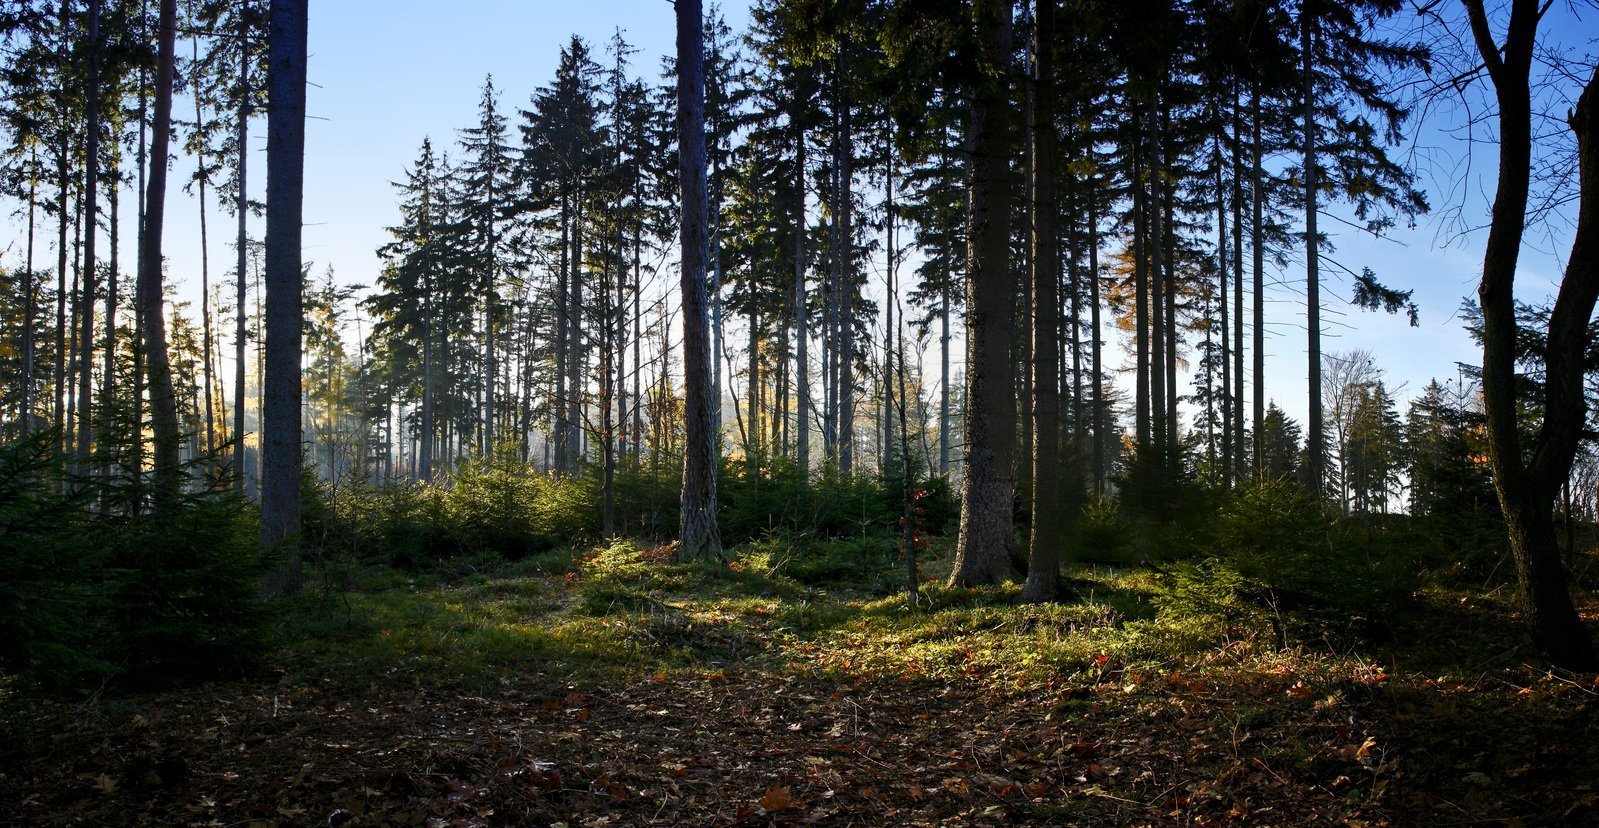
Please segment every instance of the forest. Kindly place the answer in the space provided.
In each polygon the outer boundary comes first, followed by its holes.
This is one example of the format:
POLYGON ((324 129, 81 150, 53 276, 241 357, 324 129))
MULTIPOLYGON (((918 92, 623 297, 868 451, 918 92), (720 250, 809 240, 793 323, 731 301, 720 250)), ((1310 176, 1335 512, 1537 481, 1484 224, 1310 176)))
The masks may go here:
POLYGON ((358 7, 304 0, 0 0, 0 825, 1572 825, 1599 823, 1599 64, 1591 2, 1553 0, 683 0, 531 13, 606 36, 526 31, 520 60, 554 68, 534 87, 498 81, 483 49, 317 36, 318 28, 481 4, 358 7), (435 87, 384 104, 403 113, 404 160, 391 160, 384 211, 353 211, 329 195, 325 84, 349 82, 335 53, 406 52, 408 61, 483 60, 455 123, 436 120, 435 87), (382 240, 346 258, 329 237, 382 240))

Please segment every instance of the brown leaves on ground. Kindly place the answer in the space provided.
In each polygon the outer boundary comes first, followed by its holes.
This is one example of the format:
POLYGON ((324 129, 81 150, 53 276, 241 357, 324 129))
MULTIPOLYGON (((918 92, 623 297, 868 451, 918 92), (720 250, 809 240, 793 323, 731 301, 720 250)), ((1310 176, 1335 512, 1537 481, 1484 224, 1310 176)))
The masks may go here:
POLYGON ((1595 748, 1580 723, 1592 721, 1592 690, 1549 681, 1518 687, 1370 683, 1344 687, 1344 702, 1305 698, 1286 677, 1255 675, 1228 687, 1186 678, 1009 691, 925 681, 840 683, 822 673, 752 669, 662 674, 614 688, 577 688, 540 698, 510 687, 489 697, 402 686, 295 686, 217 687, 146 697, 131 704, 88 708, 56 704, 9 716, 0 738, 0 822, 53 824, 456 825, 1077 824, 1081 825, 1398 824, 1514 814, 1533 824, 1594 819, 1595 748))

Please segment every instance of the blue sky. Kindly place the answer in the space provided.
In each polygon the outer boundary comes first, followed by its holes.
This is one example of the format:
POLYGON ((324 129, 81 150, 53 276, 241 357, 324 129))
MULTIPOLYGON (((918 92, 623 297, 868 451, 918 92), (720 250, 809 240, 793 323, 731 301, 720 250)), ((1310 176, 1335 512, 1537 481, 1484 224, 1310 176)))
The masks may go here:
MULTIPOLYGON (((394 188, 426 135, 442 146, 453 145, 459 129, 472 123, 483 79, 492 72, 511 120, 536 88, 552 79, 561 46, 576 32, 601 52, 618 26, 640 51, 632 58, 637 72, 657 79, 661 56, 673 50, 673 8, 669 0, 576 0, 420 2, 416 0, 314 0, 311 11, 305 221, 305 255, 320 273, 331 264, 340 282, 370 284, 379 264, 374 251, 389 239, 384 228, 396 220, 394 188)), ((1335 267, 1324 267, 1325 352, 1370 348, 1395 384, 1414 394, 1431 378, 1454 378, 1456 362, 1477 360, 1456 313, 1462 298, 1473 293, 1480 268, 1481 232, 1456 237, 1442 217, 1423 217, 1417 227, 1378 241, 1332 222, 1323 222, 1339 249, 1333 258, 1352 269, 1370 267, 1391 286, 1414 290, 1422 311, 1420 328, 1410 328, 1402 319, 1358 311, 1349 305, 1349 279, 1335 267)), ((1481 224, 1493 182, 1493 147, 1480 145, 1462 166, 1464 144, 1450 131, 1465 118, 1459 109, 1442 112, 1419 132, 1429 162, 1422 175, 1434 205, 1464 204, 1462 216, 1481 224)), ((1305 412, 1303 264, 1298 258, 1270 280, 1280 283, 1268 290, 1268 395, 1298 418, 1305 412)), ((169 196, 167 249, 171 275, 185 298, 198 299, 198 221, 195 200, 174 186, 169 196)), ((1570 231, 1563 229, 1544 239, 1524 256, 1520 284, 1524 298, 1540 299, 1557 279, 1570 231)), ((1587 21, 1563 2, 1554 9, 1546 31, 1577 52, 1591 51, 1597 14, 1586 7, 1587 21)), ((224 278, 230 256, 226 219, 213 207, 211 250, 214 282, 224 278)), ((22 224, 8 211, 0 238, 0 262, 20 265, 22 224)), ((255 157, 252 190, 259 194, 264 168, 264 123, 251 126, 255 157)), ((747 4, 729 0, 723 10, 735 32, 746 28, 747 4)), ((193 159, 177 159, 174 180, 186 179, 193 159)), ((1554 129, 1555 139, 1570 142, 1569 134, 1554 129)))

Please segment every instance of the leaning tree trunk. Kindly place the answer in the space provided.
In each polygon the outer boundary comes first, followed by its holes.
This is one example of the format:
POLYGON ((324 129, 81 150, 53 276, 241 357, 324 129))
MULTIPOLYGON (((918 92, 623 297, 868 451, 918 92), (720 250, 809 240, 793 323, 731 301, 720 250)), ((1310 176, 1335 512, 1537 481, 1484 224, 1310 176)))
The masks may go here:
POLYGON ((301 248, 305 123, 307 36, 307 0, 272 0, 270 10, 266 254, 266 328, 264 388, 261 526, 263 546, 277 547, 284 560, 265 583, 268 597, 282 597, 297 591, 301 581, 297 544, 300 525, 301 424, 301 366, 302 282, 301 248))
POLYGON ((682 297, 685 386, 685 443, 678 557, 683 560, 719 560, 722 555, 716 517, 716 446, 712 394, 708 288, 706 282, 708 209, 704 122, 703 25, 701 0, 676 0, 678 73, 677 87, 680 181, 682 194, 680 239, 681 249, 680 286, 682 297))
POLYGON ((154 445, 154 493, 158 510, 168 511, 176 507, 180 488, 180 442, 177 405, 169 359, 163 306, 162 243, 168 160, 170 145, 172 94, 175 56, 176 0, 161 0, 159 46, 149 170, 139 276, 139 304, 143 323, 154 445))
POLYGON ((1599 667, 1599 657, 1573 604, 1555 530, 1553 509, 1560 487, 1568 477, 1587 415, 1583 387, 1589 321, 1599 294, 1599 142, 1599 70, 1591 77, 1569 122, 1577 138, 1581 196, 1574 244, 1548 326, 1543 419, 1529 454, 1519 434, 1516 361, 1518 331, 1515 313, 1514 282, 1524 226, 1530 181, 1532 136, 1531 124, 1530 67, 1534 58, 1539 2, 1518 0, 1513 4, 1507 40, 1502 49, 1493 42, 1481 0, 1465 0, 1473 34, 1495 88, 1499 109, 1500 154, 1498 179, 1479 292, 1483 316, 1483 390, 1489 451, 1497 493, 1506 522, 1528 622, 1535 645, 1556 665, 1585 671, 1599 667))
POLYGON ((1032 502, 1033 508, 1031 555, 1023 599, 1034 603, 1057 598, 1062 537, 1059 506, 1060 470, 1059 443, 1059 374, 1058 249, 1054 224, 1055 208, 1053 172, 1056 155, 1053 68, 1054 0, 1038 0, 1035 21, 1037 86, 1033 99, 1032 150, 1032 277, 1035 307, 1032 320, 1034 449, 1032 502))
POLYGON ((973 11, 987 71, 981 73, 987 88, 974 97, 971 123, 973 146, 969 223, 965 470, 957 556, 949 581, 954 587, 1003 582, 1013 574, 1009 553, 1013 541, 1013 463, 1016 421, 1016 402, 1011 359, 1011 330, 1015 287, 1010 266, 1010 103, 1004 89, 1012 50, 1012 0, 978 0, 973 11))

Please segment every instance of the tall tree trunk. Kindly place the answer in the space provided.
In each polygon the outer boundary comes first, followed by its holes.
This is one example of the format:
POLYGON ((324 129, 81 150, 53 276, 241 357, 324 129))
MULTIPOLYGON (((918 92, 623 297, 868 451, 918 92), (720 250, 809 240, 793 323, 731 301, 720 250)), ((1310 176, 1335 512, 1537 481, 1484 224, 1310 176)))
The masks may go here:
POLYGON ((712 406, 711 356, 706 275, 708 207, 704 124, 703 19, 701 0, 676 0, 676 14, 678 67, 676 85, 678 110, 679 172, 682 200, 680 238, 681 249, 680 288, 682 296, 685 381, 685 444, 678 556, 684 560, 719 560, 722 556, 716 513, 716 439, 712 406))
POLYGON ((569 182, 564 182, 562 187, 559 222, 561 230, 560 249, 554 305, 555 328, 554 395, 552 406, 554 417, 554 467, 562 473, 566 472, 570 451, 570 424, 567 419, 568 411, 567 364, 571 358, 570 351, 571 340, 568 331, 571 324, 568 296, 571 282, 571 188, 569 182))
POLYGON ((567 466, 563 471, 569 475, 577 475, 584 457, 583 401, 586 354, 583 313, 583 269, 586 252, 583 233, 585 217, 584 201, 585 195, 579 184, 574 202, 571 272, 568 287, 567 305, 569 346, 567 361, 567 383, 566 416, 568 428, 567 466))
MULTIPOLYGON (((1178 415, 1179 393, 1177 379, 1177 366, 1179 354, 1179 333, 1176 314, 1177 304, 1177 237, 1173 187, 1163 187, 1161 192, 1163 260, 1162 275, 1164 285, 1165 313, 1165 392, 1166 464, 1175 470, 1180 466, 1180 423, 1178 415)), ((1169 121, 1169 108, 1163 108, 1161 118, 1162 170, 1173 169, 1177 161, 1171 143, 1172 130, 1169 121)))
POLYGON ((1098 256, 1099 245, 1097 200, 1098 194, 1091 185, 1089 215, 1089 266, 1091 345, 1091 368, 1093 379, 1092 415, 1093 419, 1093 465, 1094 489, 1097 494, 1103 493, 1106 476, 1106 433, 1104 388, 1103 383, 1100 280, 1098 256))
POLYGON ((1324 418, 1322 409, 1319 286, 1319 239, 1317 229, 1318 205, 1318 183, 1314 86, 1315 39, 1314 16, 1302 9, 1299 23, 1303 66, 1303 158, 1306 250, 1306 282, 1308 381, 1308 412, 1306 442, 1306 476, 1311 489, 1319 498, 1323 489, 1325 453, 1324 418))
MULTIPOLYGON (((213 338, 210 304, 208 235, 206 197, 209 174, 205 166, 204 143, 202 139, 197 141, 196 161, 198 170, 197 183, 199 215, 201 276, 202 356, 203 365, 205 432, 204 448, 209 453, 215 449, 215 427, 213 387, 213 338)), ((203 95, 199 91, 202 85, 198 51, 198 37, 191 39, 193 70, 191 92, 195 105, 197 132, 204 129, 203 95)))
POLYGON ((853 182, 853 155, 852 104, 840 78, 840 151, 837 159, 840 169, 839 219, 840 223, 838 325, 838 385, 837 389, 839 430, 837 446, 839 471, 846 475, 854 472, 855 422, 855 305, 857 287, 854 275, 853 182))
POLYGON ((1264 217, 1262 117, 1259 81, 1251 85, 1251 199, 1252 299, 1253 373, 1254 379, 1252 420, 1254 477, 1264 475, 1264 449, 1262 439, 1262 428, 1265 414, 1264 345, 1265 326, 1264 321, 1264 217))
POLYGON ((1163 166, 1160 162, 1159 120, 1156 111, 1156 102, 1152 99, 1148 105, 1147 128, 1150 192, 1145 202, 1147 213, 1146 252, 1150 261, 1148 278, 1150 283, 1150 362, 1149 375, 1152 428, 1152 447, 1162 468, 1169 459, 1166 453, 1170 424, 1167 418, 1167 336, 1166 291, 1167 276, 1164 258, 1166 231, 1162 221, 1164 204, 1162 182, 1163 166))
POLYGON ((1134 104, 1130 115, 1134 137, 1131 150, 1133 217, 1133 243, 1135 386, 1135 402, 1134 419, 1136 452, 1147 452, 1154 441, 1151 418, 1150 275, 1148 251, 1149 202, 1148 171, 1143 159, 1142 145, 1143 141, 1142 108, 1134 104))
POLYGON ((59 0, 57 8, 62 39, 59 68, 60 78, 56 100, 58 111, 57 159, 58 211, 56 320, 53 381, 54 389, 51 405, 54 429, 58 446, 65 452, 71 450, 71 446, 65 443, 67 426, 65 401, 67 392, 68 312, 69 289, 67 283, 69 230, 71 215, 68 208, 72 182, 70 176, 71 149, 72 139, 66 97, 68 93, 68 63, 72 51, 70 43, 70 14, 68 1, 59 0))
POLYGON ((1516 355, 1518 338, 1514 286, 1530 184, 1532 144, 1530 78, 1540 9, 1537 0, 1514 0, 1505 46, 1495 45, 1481 0, 1465 0, 1474 38, 1494 84, 1499 108, 1499 172, 1479 292, 1483 316, 1483 392, 1489 451, 1498 498, 1505 517, 1527 619, 1535 645, 1557 666, 1587 671, 1599 668, 1599 656, 1572 602, 1567 572, 1561 559, 1552 511, 1561 485, 1568 477, 1587 415, 1583 388, 1589 322, 1599 295, 1599 70, 1590 79, 1569 122, 1577 138, 1581 197, 1573 246, 1548 325, 1543 416, 1530 453, 1519 434, 1516 355))
MULTIPOLYGON (((1218 136, 1215 141, 1217 242, 1216 249, 1216 263, 1219 294, 1219 328, 1222 369, 1222 418, 1220 483, 1225 487, 1230 487, 1234 478, 1234 437, 1231 427, 1233 421, 1234 377, 1232 366, 1231 333, 1234 318, 1230 316, 1228 305, 1228 260, 1227 211, 1225 175, 1225 157, 1219 135, 1221 128, 1218 124, 1218 136)), ((1216 95, 1216 116, 1219 125, 1221 119, 1220 96, 1216 95)), ((1207 337, 1211 334, 1207 325, 1207 337)))
MULTIPOLYGON (((247 262, 248 242, 247 227, 249 208, 247 182, 248 142, 248 124, 251 113, 250 103, 248 25, 245 17, 241 14, 239 29, 239 105, 237 114, 238 170, 236 261, 235 379, 232 445, 232 463, 235 486, 242 492, 245 484, 245 408, 247 301, 248 281, 247 262)), ((392 463, 389 472, 392 476, 392 463)))
POLYGON ((22 327, 22 416, 24 433, 31 435, 35 430, 36 387, 36 335, 34 330, 37 314, 37 304, 35 262, 35 245, 38 175, 37 147, 30 150, 26 258, 26 280, 24 288, 24 323, 22 327))
POLYGON ((795 328, 795 360, 794 383, 797 391, 796 422, 796 461, 802 475, 808 475, 810 467, 810 424, 811 412, 808 310, 806 283, 806 237, 808 226, 806 215, 806 159, 805 130, 799 119, 799 106, 797 102, 791 120, 796 146, 795 173, 795 199, 793 207, 795 254, 793 292, 795 328))
POLYGON ((140 304, 148 370, 149 391, 154 440, 154 492, 158 510, 169 511, 177 506, 180 486, 180 443, 177 404, 169 358, 164 314, 162 238, 170 139, 176 28, 176 0, 161 0, 159 53, 155 87, 154 118, 150 148, 151 161, 148 179, 139 279, 140 304))
POLYGON ((113 134, 111 179, 112 185, 109 189, 109 247, 108 276, 105 295, 102 381, 100 394, 99 439, 106 452, 106 473, 111 474, 115 462, 110 453, 113 447, 116 356, 116 314, 120 299, 120 144, 121 132, 119 127, 113 134))
POLYGON ((1058 594, 1060 549, 1062 542, 1059 502, 1060 487, 1059 428, 1060 415, 1058 345, 1059 338, 1058 286, 1059 260, 1055 230, 1054 165, 1056 156, 1053 63, 1055 0, 1036 0, 1035 33, 1036 89, 1032 99, 1032 274, 1034 309, 1032 324, 1033 382, 1033 508, 1031 552, 1023 599, 1032 602, 1053 600, 1058 594))
MULTIPOLYGON (((1244 358, 1243 224, 1242 115, 1235 86, 1233 108, 1234 129, 1233 134, 1234 143, 1232 184, 1233 306, 1233 360, 1234 398, 1232 406, 1233 421, 1232 425, 1233 437, 1235 479, 1242 479, 1246 461, 1244 414, 1245 387, 1244 358)), ((1258 371, 1254 377, 1255 385, 1260 385, 1261 375, 1258 371)))
POLYGON ((1013 543, 1013 463, 1016 435, 1016 402, 1011 361, 1011 332, 1014 309, 1014 274, 1010 266, 1011 190, 1008 167, 1012 142, 1007 87, 1012 50, 1012 0, 977 0, 972 11, 981 49, 980 90, 973 98, 971 118, 972 142, 967 334, 965 473, 957 554, 950 578, 951 586, 1004 582, 1013 574, 1009 553, 1013 543))
POLYGON ((951 275, 947 270, 943 274, 939 314, 940 322, 940 375, 938 465, 939 475, 947 477, 950 473, 950 459, 952 444, 950 430, 952 425, 951 408, 951 303, 951 275))
POLYGON ((262 544, 280 548, 283 562, 268 578, 265 591, 269 597, 281 597, 297 591, 302 580, 297 548, 300 529, 301 411, 302 242, 308 7, 306 0, 270 0, 266 258, 266 323, 263 432, 262 544))
MULTIPOLYGON (((88 30, 89 67, 85 91, 86 105, 85 175, 84 192, 87 222, 84 251, 81 327, 79 338, 81 350, 77 409, 77 456, 80 474, 87 474, 92 442, 91 436, 95 429, 91 419, 91 384, 94 342, 94 303, 97 272, 96 245, 98 234, 99 146, 100 120, 100 45, 101 0, 90 0, 88 30)), ((103 383, 110 383, 110 373, 103 378, 103 383)))

